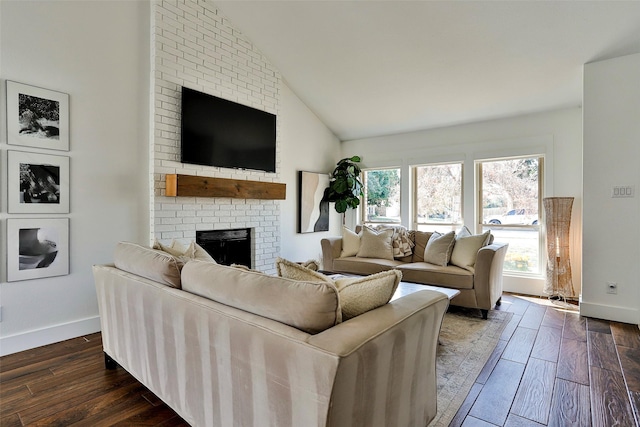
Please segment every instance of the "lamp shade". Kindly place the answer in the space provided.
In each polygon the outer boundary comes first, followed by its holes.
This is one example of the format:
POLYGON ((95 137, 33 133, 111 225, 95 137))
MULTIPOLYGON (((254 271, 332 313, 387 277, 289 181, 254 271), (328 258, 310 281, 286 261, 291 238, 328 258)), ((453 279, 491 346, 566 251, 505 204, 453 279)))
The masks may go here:
POLYGON ((570 257, 570 228, 572 207, 574 199, 573 197, 550 197, 543 199, 546 227, 546 238, 547 256, 546 279, 544 293, 553 296, 559 296, 564 298, 576 296, 572 281, 572 277, 570 257))

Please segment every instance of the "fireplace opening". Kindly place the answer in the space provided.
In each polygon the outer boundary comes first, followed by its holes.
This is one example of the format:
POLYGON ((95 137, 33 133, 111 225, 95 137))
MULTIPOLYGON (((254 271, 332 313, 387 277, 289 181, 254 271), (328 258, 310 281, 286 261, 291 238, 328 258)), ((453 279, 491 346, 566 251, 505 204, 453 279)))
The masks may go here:
POLYGON ((196 231, 196 243, 203 247, 215 260, 217 263, 225 265, 240 264, 252 268, 251 228, 245 229, 218 230, 196 231))

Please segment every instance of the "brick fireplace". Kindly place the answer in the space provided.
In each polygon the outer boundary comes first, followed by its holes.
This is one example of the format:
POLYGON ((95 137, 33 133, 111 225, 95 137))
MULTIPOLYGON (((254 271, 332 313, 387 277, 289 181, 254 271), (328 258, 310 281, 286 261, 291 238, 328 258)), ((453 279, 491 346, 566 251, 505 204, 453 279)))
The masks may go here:
POLYGON ((280 202, 276 200, 241 199, 221 197, 166 197, 165 174, 180 174, 279 183, 280 175, 281 118, 279 114, 281 101, 281 77, 278 71, 211 3, 180 0, 176 2, 164 1, 152 3, 152 43, 153 101, 152 105, 153 127, 150 155, 150 177, 154 191, 151 196, 150 241, 157 239, 169 245, 174 238, 186 245, 196 239, 199 232, 251 229, 252 267, 268 273, 275 273, 275 260, 280 252, 280 202), (276 142, 276 173, 251 171, 182 164, 180 160, 180 96, 182 85, 190 88, 269 112, 277 115, 276 142))

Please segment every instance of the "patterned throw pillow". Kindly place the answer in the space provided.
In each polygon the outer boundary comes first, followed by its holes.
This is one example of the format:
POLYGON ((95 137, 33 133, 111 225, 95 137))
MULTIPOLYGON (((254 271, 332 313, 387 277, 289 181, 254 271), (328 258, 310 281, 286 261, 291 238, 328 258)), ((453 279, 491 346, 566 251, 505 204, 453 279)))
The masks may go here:
POLYGON ((295 280, 300 281, 321 282, 325 282, 333 284, 333 281, 328 277, 323 274, 306 267, 297 263, 278 257, 276 260, 276 267, 278 276, 295 280))
POLYGON ((340 307, 343 321, 357 316, 386 304, 389 302, 402 278, 402 272, 395 270, 391 270, 363 277, 340 277, 334 281, 329 277, 298 264, 278 257, 276 264, 279 277, 300 281, 329 283, 337 288, 340 307))
POLYGON ((363 277, 343 278, 337 279, 335 282, 338 292, 340 305, 342 312, 342 320, 344 321, 384 305, 389 302, 402 278, 402 273, 397 270, 390 270, 363 277))

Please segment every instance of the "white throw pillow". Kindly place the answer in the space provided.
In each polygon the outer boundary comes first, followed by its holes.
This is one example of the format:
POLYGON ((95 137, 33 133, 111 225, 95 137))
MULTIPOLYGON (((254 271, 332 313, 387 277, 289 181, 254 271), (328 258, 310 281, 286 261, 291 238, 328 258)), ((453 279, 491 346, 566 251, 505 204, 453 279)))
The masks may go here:
POLYGON ((361 241, 362 231, 358 234, 343 226, 342 237, 342 249, 340 257, 349 257, 356 256, 359 250, 361 241))
POLYGON ((382 306, 389 302, 402 278, 402 273, 397 270, 390 270, 363 277, 344 278, 336 279, 335 284, 338 292, 343 321, 350 319, 366 312, 382 306))
POLYGON ((424 261, 425 262, 441 266, 445 266, 449 263, 455 242, 455 232, 452 231, 443 235, 437 232, 434 232, 429 239, 425 248, 424 261))
POLYGON ((477 235, 461 236, 456 238, 450 262, 454 265, 467 269, 474 267, 479 249, 487 245, 490 238, 490 231, 486 231, 485 233, 477 235))
POLYGON ((392 229, 382 230, 378 232, 370 228, 365 226, 360 241, 360 247, 356 256, 364 258, 376 258, 394 260, 392 243, 392 239, 394 231, 392 229))

